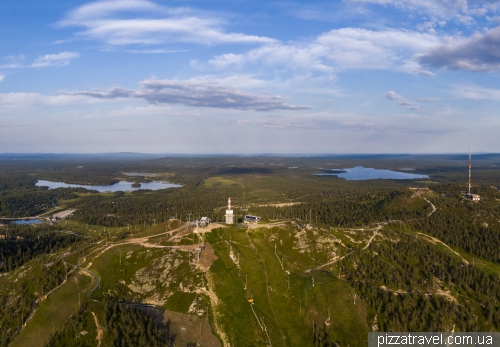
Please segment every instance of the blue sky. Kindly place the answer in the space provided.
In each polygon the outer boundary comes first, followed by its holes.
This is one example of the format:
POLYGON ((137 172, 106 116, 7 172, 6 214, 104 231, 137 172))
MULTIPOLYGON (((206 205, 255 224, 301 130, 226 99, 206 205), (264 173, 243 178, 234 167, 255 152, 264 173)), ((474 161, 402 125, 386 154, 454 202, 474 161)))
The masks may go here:
POLYGON ((500 152, 500 82, 500 0, 429 0, 253 1, 240 0, 170 1, 161 0, 57 1, 3 0, 0 4, 0 152, 70 152, 235 153, 417 153, 482 151, 500 152))

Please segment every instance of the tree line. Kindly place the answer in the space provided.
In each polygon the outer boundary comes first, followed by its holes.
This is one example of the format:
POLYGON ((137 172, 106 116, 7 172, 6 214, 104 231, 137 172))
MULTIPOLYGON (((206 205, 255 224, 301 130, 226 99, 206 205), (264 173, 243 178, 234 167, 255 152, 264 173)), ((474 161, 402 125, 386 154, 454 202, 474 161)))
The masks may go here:
POLYGON ((46 256, 39 256, 38 261, 33 261, 30 265, 31 268, 21 276, 17 277, 15 282, 11 280, 7 281, 5 276, 0 277, 0 301, 2 309, 2 313, 0 316, 0 346, 5 347, 9 345, 17 335, 26 320, 35 307, 37 300, 43 299, 44 295, 62 283, 66 277, 67 271, 65 263, 60 259, 56 259, 46 256))
POLYGON ((75 235, 67 235, 56 232, 50 232, 41 234, 37 236, 32 234, 11 235, 7 235, 2 239, 0 239, 0 272, 9 272, 31 260, 41 254, 50 254, 61 249, 65 248, 74 243, 83 242, 82 238, 75 235))
POLYGON ((438 251, 426 242, 402 233, 394 233, 391 238, 394 241, 375 242, 366 250, 354 249, 353 254, 340 262, 342 272, 347 280, 360 294, 371 310, 370 316, 373 320, 376 314, 381 331, 446 331, 455 326, 457 331, 476 331, 490 322, 496 330, 500 328, 500 308, 498 304, 500 297, 500 281, 497 276, 487 274, 473 266, 465 264, 457 257, 438 251), (437 294, 436 287, 445 286, 444 290, 452 291, 459 300, 455 302, 444 296, 437 294), (477 311, 465 300, 459 299, 465 296, 480 304, 481 310, 477 311))

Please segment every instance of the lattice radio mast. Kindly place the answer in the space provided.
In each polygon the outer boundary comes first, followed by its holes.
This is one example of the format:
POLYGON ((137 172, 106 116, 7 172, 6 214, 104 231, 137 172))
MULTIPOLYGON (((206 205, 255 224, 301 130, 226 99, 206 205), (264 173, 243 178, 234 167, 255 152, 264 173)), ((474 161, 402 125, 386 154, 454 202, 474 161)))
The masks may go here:
POLYGON ((469 176, 468 191, 469 197, 471 193, 471 151, 469 148, 469 167, 468 165, 469 172, 469 176))

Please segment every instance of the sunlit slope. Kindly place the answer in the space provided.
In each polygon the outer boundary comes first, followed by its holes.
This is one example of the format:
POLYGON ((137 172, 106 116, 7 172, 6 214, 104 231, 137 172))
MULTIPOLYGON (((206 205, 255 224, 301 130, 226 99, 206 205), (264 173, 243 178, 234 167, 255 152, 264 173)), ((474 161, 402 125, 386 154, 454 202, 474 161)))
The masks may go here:
POLYGON ((34 347, 38 346, 42 347, 49 341, 54 331, 61 329, 72 315, 77 312, 79 308, 79 304, 84 302, 86 291, 91 288, 92 278, 79 269, 71 274, 66 282, 44 301, 42 301, 31 319, 10 346, 17 347, 30 346, 34 347))
MULTIPOLYGON (((365 308, 361 301, 354 302, 355 293, 348 285, 331 274, 323 271, 304 272, 312 263, 293 262, 294 256, 285 257, 283 268, 273 247, 274 243, 269 242, 272 231, 266 228, 251 230, 232 228, 226 231, 212 232, 210 239, 219 258, 211 267, 216 292, 221 302, 219 306, 220 320, 232 345, 239 346, 267 346, 270 341, 273 346, 309 346, 317 339, 325 339, 343 344, 348 341, 355 345, 364 345, 367 335, 359 332, 368 332, 368 327, 364 317, 365 308), (229 256, 232 249, 233 259, 229 256), (223 234, 222 239, 218 235, 223 234)), ((284 256, 280 251, 279 258, 284 256)), ((277 227, 273 231, 278 232, 277 227)))

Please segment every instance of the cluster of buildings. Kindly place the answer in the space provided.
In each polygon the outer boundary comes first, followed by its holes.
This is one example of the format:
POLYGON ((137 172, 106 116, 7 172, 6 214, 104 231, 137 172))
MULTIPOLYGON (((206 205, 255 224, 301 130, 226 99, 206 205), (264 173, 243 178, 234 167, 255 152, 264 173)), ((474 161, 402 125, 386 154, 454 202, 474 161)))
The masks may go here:
MULTIPOLYGON (((234 224, 235 222, 235 216, 231 206, 231 198, 228 198, 228 206, 226 210, 225 219, 225 223, 228 224, 234 224)), ((257 223, 263 219, 259 216, 249 215, 245 215, 244 219, 244 223, 249 224, 253 223, 257 223)), ((203 228, 207 227, 211 222, 209 218, 207 217, 203 217, 199 220, 195 221, 196 226, 203 228)))
MULTIPOLYGON (((228 207, 226 211, 225 220, 226 224, 234 224, 234 216, 233 211, 231 208, 231 198, 228 198, 228 207)), ((247 224, 252 223, 258 223, 261 219, 261 217, 257 216, 250 215, 246 215, 244 218, 244 222, 247 224)))

